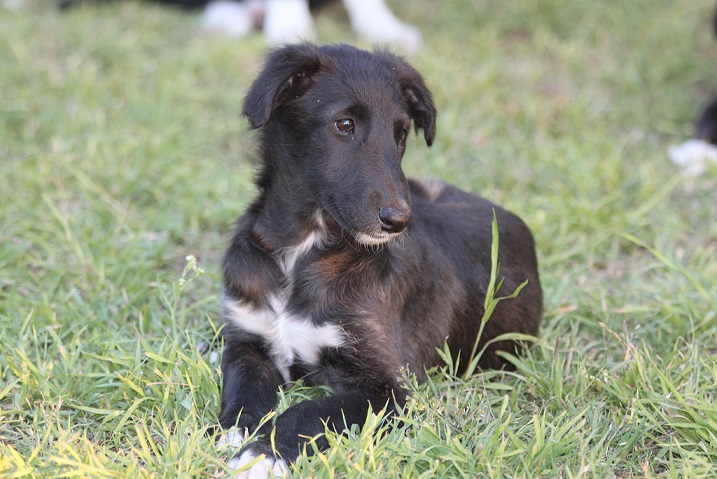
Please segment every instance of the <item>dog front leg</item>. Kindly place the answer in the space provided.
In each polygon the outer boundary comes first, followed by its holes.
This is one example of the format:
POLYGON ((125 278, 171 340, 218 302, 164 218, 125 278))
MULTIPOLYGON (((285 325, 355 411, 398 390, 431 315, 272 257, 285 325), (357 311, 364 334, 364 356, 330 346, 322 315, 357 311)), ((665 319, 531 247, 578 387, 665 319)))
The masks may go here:
POLYGON ((223 376, 222 403, 219 421, 222 428, 229 429, 237 425, 240 431, 230 433, 224 436, 221 441, 229 443, 236 447, 240 447, 248 434, 256 430, 259 426, 261 420, 276 404, 278 387, 283 382, 280 373, 266 353, 257 345, 247 342, 227 342, 223 354, 221 367, 223 376))
MULTIPOLYGON (((364 424, 369 410, 378 411, 384 409, 387 416, 392 415, 398 407, 405 405, 405 393, 395 382, 391 381, 371 390, 361 389, 354 389, 341 392, 329 397, 303 402, 289 408, 278 417, 273 432, 248 445, 234 458, 230 461, 229 466, 234 469, 239 469, 259 459, 249 470, 245 472, 245 477, 269 477, 286 475, 288 469, 288 463, 294 460, 311 439, 324 433, 327 427, 339 433, 354 424, 364 424)), ((329 445, 324 437, 318 437, 315 442, 320 449, 326 449, 329 445)))

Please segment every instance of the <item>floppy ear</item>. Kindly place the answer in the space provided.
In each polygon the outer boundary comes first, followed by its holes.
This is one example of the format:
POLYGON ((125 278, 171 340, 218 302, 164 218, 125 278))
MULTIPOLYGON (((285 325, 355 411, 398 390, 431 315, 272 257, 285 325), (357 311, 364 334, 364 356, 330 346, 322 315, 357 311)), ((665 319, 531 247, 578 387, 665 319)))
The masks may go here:
POLYGON ((247 117, 252 128, 259 128, 264 126, 269 120, 273 111, 287 100, 301 96, 313 84, 311 76, 321 69, 328 67, 327 62, 323 60, 317 48, 309 43, 289 45, 272 51, 269 55, 263 69, 252 85, 243 103, 242 113, 247 117))
POLYGON ((418 72, 403 59, 399 57, 395 57, 395 69, 398 83, 400 87, 404 100, 408 106, 408 112, 410 117, 414 122, 416 130, 423 129, 425 140, 428 146, 432 145, 436 131, 436 123, 437 111, 430 92, 426 86, 422 77, 418 72))

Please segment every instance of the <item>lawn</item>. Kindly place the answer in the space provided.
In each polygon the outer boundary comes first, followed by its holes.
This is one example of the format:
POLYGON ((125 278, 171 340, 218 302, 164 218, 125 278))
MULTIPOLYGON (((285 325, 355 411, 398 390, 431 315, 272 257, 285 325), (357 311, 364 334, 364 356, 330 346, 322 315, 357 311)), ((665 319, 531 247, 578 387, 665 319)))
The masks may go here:
MULTIPOLYGON (((401 424, 389 430, 375 415, 343 436, 330 435, 331 450, 298 459, 292 471, 298 477, 717 478, 717 168, 689 178, 668 160, 667 148, 690 137, 695 110, 717 89, 717 43, 710 31, 714 0, 531 0, 521 1, 395 0, 403 18, 421 27, 425 45, 409 59, 424 75, 439 108, 438 134, 432 149, 413 137, 403 163, 410 176, 442 178, 505 205, 523 217, 536 236, 546 306, 540 338, 527 356, 515 359, 516 372, 482 371, 464 381, 449 366, 435 370, 423 385, 407 378, 413 393, 401 424)), ((230 451, 217 451, 208 429, 217 424, 221 378, 216 356, 221 353, 219 330, 220 261, 235 219, 254 196, 252 135, 240 113, 242 97, 261 64, 265 45, 260 34, 234 41, 202 34, 196 15, 131 1, 58 13, 48 0, 27 0, 18 10, 0 9, 0 477, 211 477, 222 474, 230 451)), ((316 20, 321 42, 361 42, 351 35, 341 6, 327 8, 316 20)), ((280 410, 299 400, 329 393, 299 384, 281 393, 280 410)))

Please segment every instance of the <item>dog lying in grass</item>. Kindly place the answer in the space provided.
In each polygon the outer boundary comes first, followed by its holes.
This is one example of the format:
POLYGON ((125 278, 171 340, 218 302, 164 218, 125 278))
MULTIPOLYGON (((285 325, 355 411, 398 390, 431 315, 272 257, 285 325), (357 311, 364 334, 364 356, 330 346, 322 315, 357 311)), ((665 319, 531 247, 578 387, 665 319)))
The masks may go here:
POLYGON ((467 369, 472 351, 486 349, 478 364, 489 369, 508 365, 499 352, 516 353, 521 346, 511 340, 492 341, 505 333, 537 334, 543 307, 533 237, 520 218, 487 200, 438 181, 420 181, 405 178, 401 164, 412 123, 430 147, 436 133, 436 107, 421 75, 401 58, 385 51, 366 52, 346 45, 320 47, 301 43, 272 51, 244 101, 243 112, 253 129, 258 129, 262 168, 256 182, 260 193, 241 218, 224 259, 223 333, 224 339, 221 427, 239 429, 225 436, 224 440, 241 446, 248 433, 258 432, 260 438, 244 446, 229 466, 238 469, 253 463, 248 473, 252 478, 282 473, 312 437, 320 449, 328 446, 321 436, 326 427, 340 432, 354 424, 363 424, 370 409, 389 415, 406 402, 406 392, 397 379, 403 367, 424 379, 425 369, 440 363, 438 351, 446 341, 460 369, 467 369), (274 425, 259 421, 276 406, 278 388, 300 378, 309 383, 331 385, 334 395, 296 404, 277 417, 274 425), (492 222, 495 214, 499 231, 499 296, 510 294, 527 282, 516 298, 499 302, 488 322, 481 326, 491 274, 492 222))

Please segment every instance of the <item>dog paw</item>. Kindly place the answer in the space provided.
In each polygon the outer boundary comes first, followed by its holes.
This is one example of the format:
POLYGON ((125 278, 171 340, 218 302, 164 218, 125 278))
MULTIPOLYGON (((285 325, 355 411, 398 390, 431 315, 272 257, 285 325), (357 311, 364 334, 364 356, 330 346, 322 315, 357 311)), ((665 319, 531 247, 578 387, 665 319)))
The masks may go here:
POLYGON ((359 35, 374 42, 391 43, 399 46, 409 52, 414 52, 418 50, 422 42, 421 34, 418 28, 400 21, 385 4, 382 0, 344 0, 344 4, 349 14, 353 29, 359 35))
POLYGON ((286 478, 288 475, 288 466, 283 460, 276 458, 270 454, 257 454, 248 450, 236 456, 228 463, 229 468, 239 473, 233 477, 244 479, 255 479, 286 478))
POLYGON ((219 439, 216 444, 217 450, 222 451, 228 449, 234 449, 238 450, 242 447, 248 435, 246 428, 240 431, 231 431, 227 433, 221 435, 219 439))
POLYGON ((265 36, 270 44, 277 45, 294 42, 302 40, 309 40, 315 37, 313 22, 307 0, 267 0, 265 4, 266 8, 263 27, 265 36))

